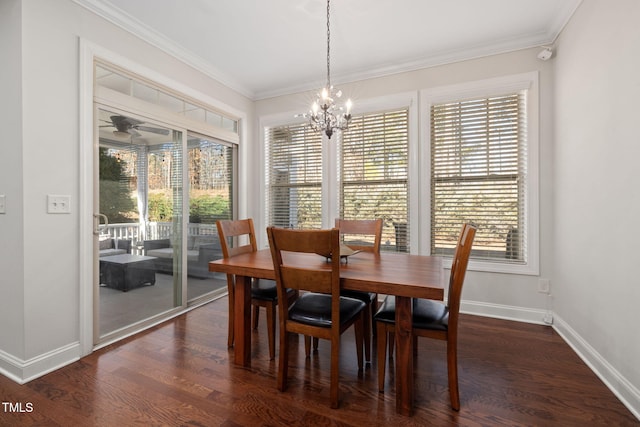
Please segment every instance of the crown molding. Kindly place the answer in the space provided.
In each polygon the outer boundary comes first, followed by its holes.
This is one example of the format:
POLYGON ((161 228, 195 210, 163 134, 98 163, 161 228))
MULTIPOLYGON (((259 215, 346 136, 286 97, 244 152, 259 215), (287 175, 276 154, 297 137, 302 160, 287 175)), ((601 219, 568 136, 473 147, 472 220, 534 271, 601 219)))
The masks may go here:
POLYGON ((254 101, 255 97, 255 93, 243 85, 237 80, 227 74, 222 72, 200 57, 191 53, 187 49, 183 47, 149 27, 140 21, 124 13, 119 9, 107 0, 72 0, 72 1, 146 42, 217 81, 233 90, 254 101))
MULTIPOLYGON (((527 49, 552 44, 556 36, 545 33, 540 33, 517 39, 512 39, 505 41, 501 41, 488 45, 479 45, 455 51, 444 51, 438 54, 399 63, 381 63, 373 67, 359 69, 346 73, 332 74, 332 82, 338 85, 342 85, 353 82, 382 77, 465 61, 527 49)), ((317 80, 303 83, 293 86, 271 90, 255 92, 255 100, 264 99, 318 89, 317 80)))
MULTIPOLYGON (((400 63, 384 62, 345 73, 332 75, 332 80, 337 84, 342 84, 381 77, 495 55, 536 47, 553 45, 555 41, 583 0, 562 2, 562 9, 543 31, 514 39, 500 40, 487 44, 470 46, 463 49, 444 51, 428 57, 421 57, 400 63)), ((317 90, 318 84, 317 79, 278 88, 254 91, 232 76, 219 70, 203 59, 134 18, 124 13, 107 0, 71 0, 76 3, 130 33, 253 101, 309 91, 317 90)))

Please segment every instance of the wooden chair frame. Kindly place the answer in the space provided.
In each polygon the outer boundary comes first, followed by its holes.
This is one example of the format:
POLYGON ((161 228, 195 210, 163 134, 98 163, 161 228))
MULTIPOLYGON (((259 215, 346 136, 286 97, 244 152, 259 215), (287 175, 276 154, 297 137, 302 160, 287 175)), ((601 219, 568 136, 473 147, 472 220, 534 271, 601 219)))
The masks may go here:
MULTIPOLYGON (((245 253, 257 251, 257 244, 253 220, 249 218, 242 220, 220 220, 216 222, 218 232, 222 248, 223 257, 226 258, 245 253), (228 241, 229 238, 237 239, 241 236, 248 236, 248 244, 229 246, 228 241)), ((253 307, 253 321, 252 325, 253 329, 257 329, 259 321, 259 308, 264 307, 266 311, 267 324, 270 360, 275 358, 275 329, 276 325, 275 321, 277 300, 252 298, 251 303, 253 307)), ((234 323, 235 312, 234 308, 235 288, 235 276, 227 274, 229 309, 228 336, 228 348, 234 345, 234 323)), ((289 301, 293 298, 290 294, 289 298, 284 300, 289 301)), ((258 279, 253 279, 256 286, 258 279)))
POLYGON ((357 220, 335 219, 335 227, 339 229, 341 236, 346 234, 363 235, 374 236, 374 241, 372 245, 347 244, 349 247, 356 250, 379 253, 381 244, 381 237, 383 224, 382 219, 364 220, 357 220))
MULTIPOLYGON (((380 251, 382 229, 383 223, 382 219, 364 220, 357 220, 335 219, 335 227, 339 229, 342 237, 344 234, 374 236, 374 240, 372 245, 361 245, 349 243, 348 245, 351 249, 375 253, 379 253, 380 251)), ((373 316, 376 312, 378 306, 377 301, 378 297, 376 293, 373 299, 367 305, 365 309, 364 334, 365 361, 370 362, 371 358, 371 338, 375 331, 373 327, 373 316)))
MULTIPOLYGON (((460 407, 458 380, 457 351, 457 345, 459 314, 462 289, 473 242, 475 235, 476 227, 470 224, 464 224, 460 233, 453 259, 449 284, 447 305, 448 309, 448 328, 444 330, 436 330, 413 328, 412 332, 415 341, 418 337, 424 337, 447 341, 447 357, 448 377, 451 405, 454 410, 458 411, 460 407)), ((379 391, 384 392, 387 339, 389 335, 389 355, 393 354, 393 336, 395 329, 395 323, 377 321, 378 380, 379 391)))
POLYGON ((354 325, 359 369, 363 367, 362 347, 363 321, 362 312, 348 323, 340 324, 340 256, 334 256, 329 260, 330 268, 312 268, 295 264, 288 264, 282 252, 292 252, 334 254, 339 254, 339 229, 323 230, 296 230, 268 227, 267 231, 273 260, 279 298, 283 297, 287 287, 300 291, 331 294, 331 327, 323 327, 297 322, 289 318, 289 310, 284 306, 279 306, 279 334, 280 338, 279 365, 277 379, 277 386, 280 391, 285 391, 287 386, 289 355, 289 334, 301 334, 305 336, 305 349, 308 357, 310 344, 310 337, 328 339, 331 343, 330 399, 332 408, 339 407, 339 365, 340 335, 352 325, 354 325))

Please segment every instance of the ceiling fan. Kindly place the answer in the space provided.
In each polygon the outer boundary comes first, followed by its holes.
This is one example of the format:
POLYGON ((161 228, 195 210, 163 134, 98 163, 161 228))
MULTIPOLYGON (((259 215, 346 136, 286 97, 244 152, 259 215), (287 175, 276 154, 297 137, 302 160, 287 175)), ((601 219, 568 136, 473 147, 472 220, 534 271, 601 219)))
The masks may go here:
POLYGON ((141 125, 145 122, 125 116, 117 115, 110 116, 111 124, 100 126, 101 127, 113 127, 116 129, 113 133, 117 136, 124 137, 131 137, 129 136, 137 137, 141 135, 138 131, 147 132, 163 135, 168 135, 170 131, 168 129, 145 126, 141 125))

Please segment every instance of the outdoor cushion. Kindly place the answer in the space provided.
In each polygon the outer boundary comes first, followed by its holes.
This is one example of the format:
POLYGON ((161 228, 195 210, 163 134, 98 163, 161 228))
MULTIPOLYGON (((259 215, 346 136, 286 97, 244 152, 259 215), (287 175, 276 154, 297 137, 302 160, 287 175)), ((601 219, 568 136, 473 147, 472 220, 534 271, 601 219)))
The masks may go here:
MULTIPOLYGON (((168 247, 166 248, 154 249, 146 251, 146 255, 159 258, 164 258, 169 259, 173 258, 173 248, 168 247)), ((199 250, 187 250, 187 261, 198 261, 199 254, 199 250)))
POLYGON ((116 255, 125 254, 128 252, 124 249, 120 249, 111 248, 107 249, 102 249, 98 252, 100 257, 111 256, 116 255))

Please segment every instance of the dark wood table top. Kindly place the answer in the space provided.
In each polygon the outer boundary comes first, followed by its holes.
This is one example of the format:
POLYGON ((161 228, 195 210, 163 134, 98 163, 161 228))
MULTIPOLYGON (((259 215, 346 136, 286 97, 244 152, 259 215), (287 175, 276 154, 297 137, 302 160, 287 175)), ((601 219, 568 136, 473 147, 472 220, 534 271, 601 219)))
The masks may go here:
MULTIPOLYGON (((440 257, 414 255, 398 253, 386 253, 374 254, 366 252, 359 252, 342 262, 341 273, 341 285, 346 289, 374 292, 382 294, 439 300, 444 299, 444 286, 442 261, 440 257)), ((230 258, 213 261, 209 263, 209 271, 218 272, 236 275, 276 280, 269 248, 259 251, 235 256, 230 258)), ((301 262, 313 268, 324 265, 330 269, 330 264, 326 262, 326 258, 320 255, 310 254, 285 254, 292 263, 297 257, 301 262)))

